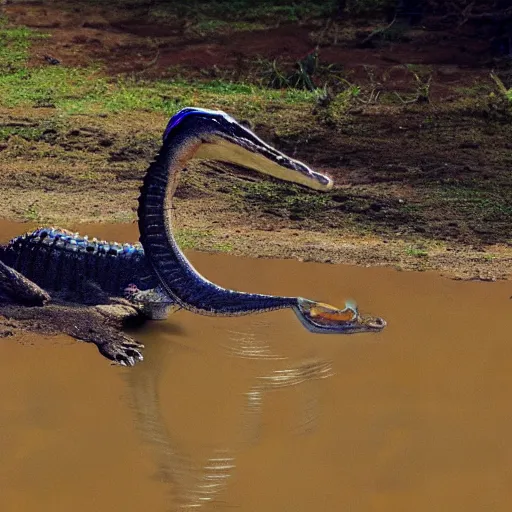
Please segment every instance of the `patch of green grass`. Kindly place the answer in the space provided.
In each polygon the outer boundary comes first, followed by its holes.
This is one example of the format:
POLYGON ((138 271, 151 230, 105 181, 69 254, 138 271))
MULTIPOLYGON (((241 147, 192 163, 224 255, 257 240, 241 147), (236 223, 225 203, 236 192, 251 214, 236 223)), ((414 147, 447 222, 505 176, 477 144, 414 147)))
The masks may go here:
POLYGON ((0 141, 8 140, 12 136, 16 135, 25 139, 26 140, 38 140, 42 134, 42 129, 38 126, 31 126, 3 125, 5 126, 0 125, 0 141))
POLYGON ((7 107, 21 106, 36 107, 52 107, 69 114, 144 111, 171 113, 187 105, 201 106, 246 112, 262 110, 269 102, 291 104, 312 103, 314 99, 313 92, 294 90, 279 91, 270 90, 252 85, 220 81, 190 83, 181 81, 170 82, 164 81, 138 81, 130 79, 110 80, 102 76, 97 69, 80 69, 57 66, 50 66, 40 68, 24 69, 0 75, 0 105, 7 107))
POLYGON ((184 1, 167 2, 158 2, 149 10, 149 16, 155 20, 173 16, 185 17, 191 19, 198 18, 203 20, 218 19, 229 21, 251 21, 261 23, 269 23, 289 22, 332 15, 336 8, 336 0, 297 0, 292 3, 283 1, 269 0, 260 0, 256 2, 249 0, 219 0, 213 1, 199 0, 194 2, 184 1))
POLYGON ((373 13, 379 13, 391 8, 394 8, 396 4, 396 0, 348 0, 346 3, 346 11, 351 14, 358 15, 363 15, 373 13))
POLYGON ((176 232, 176 239, 180 248, 184 250, 189 249, 195 249, 199 247, 204 244, 207 240, 211 239, 211 231, 188 228, 184 229, 181 229, 176 232))
POLYGON ((494 73, 491 73, 491 77, 495 83, 497 87, 499 93, 505 98, 512 102, 512 88, 507 88, 499 76, 494 73))
POLYGON ((239 21, 234 21, 229 24, 232 31, 236 31, 240 32, 245 31, 254 31, 263 30, 267 28, 265 25, 256 21, 255 22, 239 21))
POLYGON ((349 109, 354 103, 355 99, 360 95, 360 88, 354 85, 351 85, 343 91, 330 98, 326 89, 322 94, 317 91, 317 114, 320 121, 331 126, 337 126, 344 120, 349 109))
POLYGON ((464 184, 458 184, 444 186, 438 189, 432 188, 429 193, 434 197, 435 193, 435 202, 441 202, 448 206, 459 214, 475 219, 512 219, 512 206, 510 194, 507 195, 502 187, 497 190, 484 190, 471 187, 471 183, 464 184))
POLYGON ((461 87, 455 88, 455 91, 462 95, 467 97, 476 98, 485 96, 489 95, 492 91, 492 86, 488 83, 483 82, 479 83, 475 83, 473 86, 461 87))
POLYGON ((57 136, 60 130, 61 124, 60 119, 48 118, 32 122, 18 121, 10 121, 0 125, 0 141, 4 141, 8 140, 12 137, 18 137, 27 141, 39 141, 52 142, 57 136))
POLYGON ((37 208, 34 204, 31 204, 27 209, 25 212, 24 216, 26 221, 36 221, 40 220, 40 213, 37 208))
POLYGON ((427 250, 413 246, 408 246, 405 251, 408 256, 413 256, 417 258, 428 258, 429 255, 427 250))
POLYGON ((229 28, 230 24, 226 20, 211 19, 206 20, 201 20, 194 26, 194 30, 199 33, 204 35, 221 31, 224 31, 229 28))
POLYGON ((186 105, 208 106, 210 108, 233 109, 248 113, 264 109, 271 102, 291 104, 299 104, 313 101, 313 94, 308 91, 293 90, 283 91, 272 91, 257 86, 220 80, 190 83, 178 80, 172 82, 164 81, 144 81, 125 78, 114 80, 104 77, 98 68, 79 69, 61 66, 45 66, 37 68, 27 68, 26 64, 31 39, 42 36, 22 27, 9 28, 0 17, 0 23, 4 23, 0 31, 0 105, 6 107, 24 106, 53 108, 69 114, 145 111, 172 113, 186 105))
MULTIPOLYGON (((296 105, 308 109, 313 106, 318 95, 311 82, 310 87, 299 87, 277 90, 246 83, 238 83, 226 80, 212 80, 188 82, 179 79, 172 81, 147 81, 130 78, 110 79, 104 76, 98 68, 74 68, 62 66, 46 66, 27 68, 26 64, 31 39, 41 36, 23 27, 2 29, 0 40, 0 93, 0 107, 36 107, 55 108, 57 112, 68 114, 92 114, 140 111, 172 113, 189 104, 231 111, 243 116, 249 116, 267 112, 270 107, 296 105)), ((247 21, 234 21, 229 24, 237 28, 248 28, 247 21)), ((203 29, 219 27, 215 20, 205 20, 203 29)), ((332 109, 337 110, 340 98, 334 102, 332 109)))
POLYGON ((192 2, 188 0, 176 0, 171 2, 164 0, 154 0, 150 2, 146 0, 68 0, 66 3, 75 9, 85 8, 91 5, 105 6, 110 9, 123 10, 129 5, 131 11, 137 10, 147 19, 156 23, 178 18, 207 22, 211 20, 240 21, 273 24, 330 16, 336 10, 337 0, 297 0, 290 2, 283 0, 196 0, 192 2))
POLYGON ((30 45, 32 39, 47 37, 46 35, 35 32, 26 27, 20 26, 10 27, 6 19, 0 16, 0 75, 13 72, 22 69, 25 65, 28 56, 28 52, 30 45))
POLYGON ((215 19, 206 19, 198 21, 191 29, 201 35, 207 35, 217 33, 252 31, 263 30, 268 27, 262 23, 242 21, 230 21, 215 19))
POLYGON ((211 250, 217 252, 229 252, 233 250, 233 245, 227 241, 215 241, 213 233, 208 230, 203 230, 192 228, 177 229, 176 239, 180 248, 184 250, 191 249, 211 250))
POLYGON ((229 242, 214 242, 211 246, 211 250, 217 252, 221 252, 225 253, 233 251, 233 244, 229 242))

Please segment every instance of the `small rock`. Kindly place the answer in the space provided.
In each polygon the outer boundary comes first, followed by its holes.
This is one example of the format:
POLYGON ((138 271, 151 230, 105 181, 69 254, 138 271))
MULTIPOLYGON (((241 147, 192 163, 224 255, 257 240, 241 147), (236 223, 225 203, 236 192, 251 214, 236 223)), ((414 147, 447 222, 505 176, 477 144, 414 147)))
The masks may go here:
POLYGON ((108 305, 98 305, 94 308, 107 317, 118 321, 122 321, 129 318, 136 317, 140 314, 134 307, 128 305, 118 304, 112 304, 108 305))
POLYGON ((49 63, 51 65, 59 65, 61 64, 60 60, 48 55, 44 55, 43 57, 45 61, 49 63))

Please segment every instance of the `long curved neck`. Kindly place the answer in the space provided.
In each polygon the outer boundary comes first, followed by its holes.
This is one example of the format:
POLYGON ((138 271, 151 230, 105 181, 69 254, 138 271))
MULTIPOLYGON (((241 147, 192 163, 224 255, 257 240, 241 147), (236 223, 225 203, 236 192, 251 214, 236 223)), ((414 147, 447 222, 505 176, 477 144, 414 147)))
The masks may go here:
POLYGON ((297 298, 280 297, 246 293, 225 289, 212 283, 199 274, 188 261, 178 246, 173 234, 171 214, 173 197, 181 170, 186 166, 186 162, 193 157, 203 142, 197 133, 187 133, 183 130, 173 136, 168 136, 155 160, 147 171, 141 191, 138 211, 140 239, 149 262, 165 290, 182 307, 197 313, 209 315, 239 315, 297 306, 297 298))

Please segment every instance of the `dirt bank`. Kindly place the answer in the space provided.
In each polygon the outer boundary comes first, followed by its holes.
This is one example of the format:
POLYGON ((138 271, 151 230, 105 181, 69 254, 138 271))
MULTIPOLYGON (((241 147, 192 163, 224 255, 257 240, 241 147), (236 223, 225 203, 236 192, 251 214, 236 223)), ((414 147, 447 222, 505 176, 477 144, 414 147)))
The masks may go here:
MULTIPOLYGON (((435 269, 458 277, 491 279, 508 277, 512 269, 512 198, 510 113, 489 77, 491 57, 485 42, 462 31, 415 30, 396 40, 371 48, 361 48, 355 43, 375 26, 334 25, 327 20, 259 26, 224 26, 213 32, 185 20, 165 18, 155 26, 135 11, 118 11, 92 7, 15 2, 3 8, 11 23, 25 25, 50 35, 32 42, 27 70, 39 70, 49 65, 43 55, 58 59, 63 73, 93 64, 102 66, 100 74, 85 77, 88 83, 100 76, 112 79, 129 76, 138 80, 170 80, 178 73, 183 81, 217 87, 219 94, 205 95, 203 89, 176 90, 175 106, 154 111, 135 105, 132 110, 101 106, 79 114, 63 109, 53 98, 28 99, 18 107, 5 104, 0 107, 0 151, 2 159, 0 217, 68 227, 81 222, 134 222, 139 183, 159 144, 160 134, 169 116, 185 102, 205 107, 221 108, 252 123, 256 132, 273 145, 334 178, 336 189, 323 196, 247 175, 225 165, 191 166, 178 189, 178 218, 184 247, 243 254, 368 265, 391 265, 406 269, 435 269), (255 105, 252 93, 227 101, 222 88, 236 81, 261 85, 274 58, 285 71, 318 46, 320 63, 317 85, 333 80, 333 69, 352 87, 355 94, 295 101, 272 98, 255 105), (426 93, 425 101, 418 101, 419 93, 426 93)), ((81 100, 69 93, 68 104, 81 100)), ((170 99, 161 94, 160 103, 170 99)))

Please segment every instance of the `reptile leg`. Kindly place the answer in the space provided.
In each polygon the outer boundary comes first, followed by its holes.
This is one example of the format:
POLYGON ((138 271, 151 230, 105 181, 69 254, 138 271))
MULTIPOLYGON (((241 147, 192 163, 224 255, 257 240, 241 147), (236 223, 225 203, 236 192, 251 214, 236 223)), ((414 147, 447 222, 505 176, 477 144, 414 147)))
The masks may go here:
POLYGON ((50 334, 65 333, 77 339, 95 344, 102 355, 119 364, 132 367, 136 362, 144 360, 141 351, 144 346, 122 332, 123 323, 128 319, 137 315, 136 310, 132 307, 120 305, 88 307, 86 306, 51 303, 41 308, 30 308, 12 304, 0 306, 0 315, 15 321, 20 328, 43 334, 50 334))
POLYGON ((143 345, 126 335, 121 330, 125 321, 140 314, 134 306, 121 303, 97 306, 86 306, 75 304, 62 304, 57 297, 56 302, 45 305, 50 299, 50 295, 34 283, 15 270, 9 267, 0 261, 0 315, 19 321, 20 327, 26 329, 44 334, 55 334, 61 332, 83 341, 94 343, 102 355, 119 364, 132 367, 136 362, 144 360, 141 352, 143 345), (26 307, 28 306, 44 306, 42 307, 26 307))
POLYGON ((41 306, 50 300, 50 295, 41 288, 18 272, 0 261, 0 302, 18 303, 30 306, 41 306))
MULTIPOLYGON (((144 360, 141 351, 145 346, 120 331, 115 331, 106 335, 105 331, 101 333, 101 340, 97 339, 92 333, 91 341, 96 344, 101 354, 114 362, 124 366, 133 366, 138 362, 144 360)), ((83 341, 89 341, 85 339, 83 341)))
POLYGON ((123 333, 121 329, 125 322, 140 315, 133 307, 122 304, 113 304, 98 306, 86 309, 93 311, 88 312, 85 323, 74 325, 68 334, 81 340, 95 343, 101 354, 119 364, 126 366, 133 366, 135 363, 143 360, 143 356, 140 352, 145 346, 123 333))

